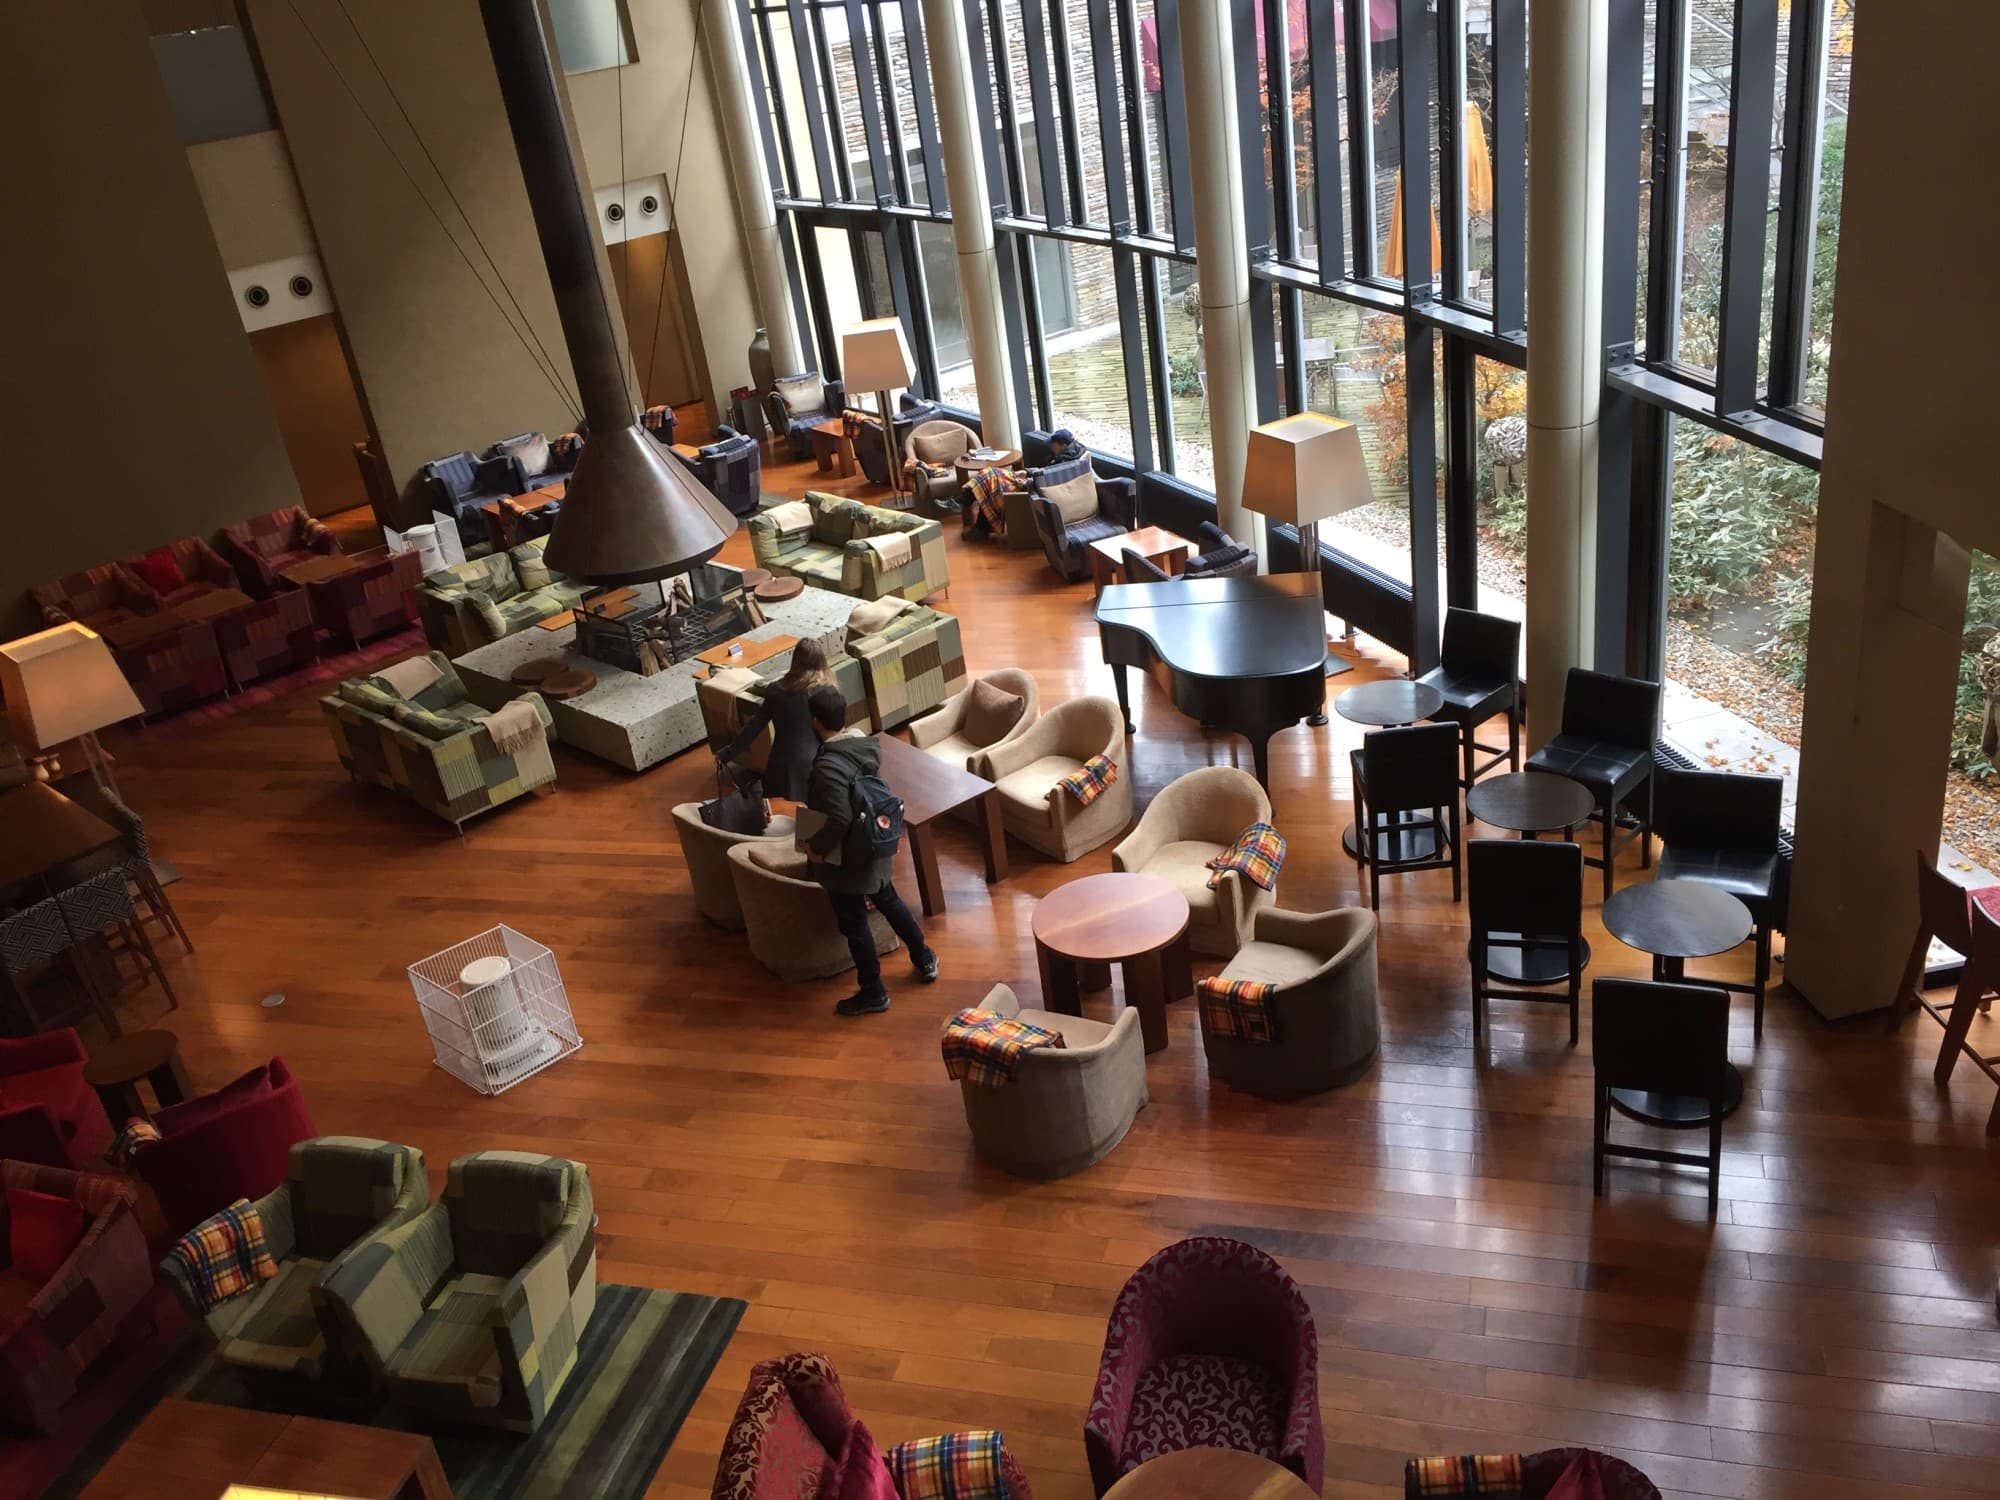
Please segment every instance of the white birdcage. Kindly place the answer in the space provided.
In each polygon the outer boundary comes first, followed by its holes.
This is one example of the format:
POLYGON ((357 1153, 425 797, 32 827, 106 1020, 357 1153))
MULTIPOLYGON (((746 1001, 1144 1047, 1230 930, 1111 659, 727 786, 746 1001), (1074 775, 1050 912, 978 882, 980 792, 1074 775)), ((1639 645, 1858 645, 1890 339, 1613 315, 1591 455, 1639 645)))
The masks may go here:
POLYGON ((482 1094, 496 1095, 579 1048, 581 1043, 552 951, 502 925, 420 961, 409 968, 412 985, 433 1044, 436 1063, 482 1094))

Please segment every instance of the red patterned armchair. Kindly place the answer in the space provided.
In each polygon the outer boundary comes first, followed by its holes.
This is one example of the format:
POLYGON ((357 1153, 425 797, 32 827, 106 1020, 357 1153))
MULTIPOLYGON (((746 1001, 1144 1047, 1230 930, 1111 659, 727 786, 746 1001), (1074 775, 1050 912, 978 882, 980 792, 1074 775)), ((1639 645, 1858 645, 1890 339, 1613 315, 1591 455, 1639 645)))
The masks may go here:
MULTIPOLYGON (((795 1353, 757 1363, 728 1430, 712 1487, 712 1500, 797 1500, 823 1493, 822 1480, 829 1469, 861 1462, 876 1451, 865 1426, 853 1415, 829 1360, 819 1353, 795 1353)), ((1000 1447, 1000 1485, 1004 1500, 1033 1500, 1025 1472, 1003 1442, 1000 1447)), ((894 1467, 878 1454, 874 1460, 886 1473, 866 1494, 911 1493, 894 1480, 894 1467)), ((848 1487, 837 1492, 851 1495, 862 1491, 848 1487)))
POLYGON ((226 526, 218 533, 218 544, 234 565, 243 589, 258 599, 289 586, 281 576, 283 569, 318 555, 337 554, 341 550, 332 532, 296 505, 226 526))
POLYGON ((139 699, 146 717, 187 707, 226 691, 226 671, 212 624, 180 622, 162 613, 158 594, 124 564, 109 563, 33 587, 30 592, 47 625, 78 622, 105 636, 115 659, 139 699))
POLYGON ((110 1125, 95 1090, 82 1079, 87 1056, 75 1030, 66 1028, 16 1040, 0 1040, 0 1158, 46 1166, 87 1170, 99 1163, 110 1135, 110 1125))
MULTIPOLYGON (((273 674, 308 664, 319 656, 319 639, 308 598, 298 590, 288 588, 255 596, 253 602, 207 618, 233 683, 239 687, 273 674)), ((163 608, 172 609, 218 591, 238 589, 238 573, 213 546, 199 537, 189 535, 143 556, 124 559, 120 562, 155 591, 163 608)))
MULTIPOLYGON (((133 1207, 138 1191, 128 1179, 0 1160, 0 1188, 44 1194, 74 1203, 85 1222, 81 1237, 51 1274, 31 1272, 9 1262, 0 1279, 0 1416, 9 1425, 48 1433, 93 1363, 109 1347, 122 1324, 146 1299, 153 1285, 153 1266, 133 1207)), ((11 1229, 4 1195, 0 1195, 0 1229, 11 1229)), ((0 1233, 0 1255, 7 1254, 8 1233, 0 1233)))
POLYGON ((257 1200, 286 1180, 292 1144, 317 1135, 298 1084, 279 1057, 209 1094, 155 1111, 153 1119, 163 1138, 132 1152, 132 1164, 141 1180, 153 1189, 172 1235, 178 1236, 239 1198, 257 1200))
POLYGON ((334 578, 311 585, 316 622, 352 646, 392 631, 410 628, 419 618, 414 591, 423 579, 420 553, 408 550, 371 559, 334 578))
POLYGON ((1115 1302, 1084 1432, 1094 1491, 1102 1497, 1124 1473, 1163 1453, 1194 1447, 1223 1447, 1252 1452, 1287 1467, 1318 1493, 1323 1475, 1324 1441, 1317 1395, 1317 1339, 1312 1316, 1300 1289, 1276 1261, 1252 1245, 1219 1236, 1182 1239, 1153 1256, 1130 1277, 1115 1302))

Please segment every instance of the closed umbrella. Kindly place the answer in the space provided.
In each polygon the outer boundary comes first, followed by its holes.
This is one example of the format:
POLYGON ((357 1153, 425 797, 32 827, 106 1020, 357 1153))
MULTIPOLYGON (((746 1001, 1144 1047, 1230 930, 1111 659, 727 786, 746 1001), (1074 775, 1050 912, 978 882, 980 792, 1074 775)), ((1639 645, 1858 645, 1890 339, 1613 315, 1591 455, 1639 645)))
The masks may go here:
MULTIPOLYGON (((1467 101, 1465 116, 1465 194, 1467 213, 1474 215, 1490 214, 1493 202, 1493 174, 1482 114, 1477 105, 1467 101)), ((1396 179, 1392 220, 1383 268, 1386 274, 1400 277, 1403 273, 1403 182, 1400 167, 1396 179)), ((1441 263, 1441 232, 1434 208, 1431 217, 1431 264, 1434 269, 1441 263)))

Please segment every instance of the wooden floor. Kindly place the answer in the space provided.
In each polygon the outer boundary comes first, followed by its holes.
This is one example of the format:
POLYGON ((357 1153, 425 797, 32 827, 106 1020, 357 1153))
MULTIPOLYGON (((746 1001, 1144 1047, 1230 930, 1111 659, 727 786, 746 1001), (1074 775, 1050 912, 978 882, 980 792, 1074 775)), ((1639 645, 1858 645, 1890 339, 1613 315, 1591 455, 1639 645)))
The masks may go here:
MULTIPOLYGON (((1028 919, 1035 900, 1077 875, 1109 868, 1108 849, 1061 868, 1015 845, 1012 878, 988 892, 969 827, 942 835, 950 913, 929 925, 944 977, 920 989, 890 960, 894 1009, 858 1022, 833 1017, 843 982, 782 986, 694 913, 668 808, 711 788, 711 761, 696 751, 636 778, 559 749, 560 788, 453 831, 395 796, 348 783, 308 688, 216 724, 165 724, 116 742, 126 792, 185 879, 172 892, 199 950, 170 966, 185 1002, 174 1018, 197 1082, 212 1086, 277 1052, 299 1075, 319 1127, 414 1142, 433 1170, 477 1147, 546 1149, 590 1162, 602 1217, 602 1278, 747 1298, 750 1312, 663 1466, 655 1496, 702 1496, 750 1363, 792 1348, 827 1350, 879 1441, 970 1425, 1001 1427, 1046 1500, 1089 1494, 1081 1430, 1110 1301, 1128 1272, 1157 1248, 1196 1230, 1240 1235, 1274 1252, 1306 1288, 1318 1322, 1329 1496, 1398 1495, 1405 1455, 1589 1444, 1629 1457, 1671 1494, 1817 1500, 2000 1492, 2000 1330, 1995 1324, 1996 1152, 1982 1132, 1991 1088, 1965 1067, 1948 1097, 1930 1084, 1936 1028, 1827 1027, 1781 988, 1757 1044, 1740 999, 1731 1041, 1748 1093, 1726 1131, 1721 1213, 1710 1220, 1696 1173, 1620 1165, 1603 1201, 1589 1193, 1589 1048, 1569 1049, 1561 1009, 1502 1005, 1486 1046, 1472 1043, 1462 915, 1441 872, 1388 882, 1380 948, 1382 1058, 1360 1083, 1302 1104, 1270 1106, 1210 1084, 1191 1005, 1172 1008, 1170 1049, 1148 1061, 1152 1101, 1120 1148, 1094 1170, 1053 1185, 1018 1182, 976 1163, 936 1043, 941 1018, 1003 980, 1033 998, 1037 982, 1028 919), (433 1067, 404 966, 500 921, 554 948, 587 1044, 579 1055, 492 1101, 433 1067)), ((1032 669, 1045 703, 1111 688, 1091 626, 1089 585, 1060 585, 1035 554, 965 544, 947 542, 969 667, 1032 669)), ((1337 718, 1272 741, 1275 820, 1291 842, 1279 899, 1299 910, 1354 903, 1358 879, 1336 843, 1350 814, 1345 754, 1359 731, 1337 718)), ((1191 767, 1250 759, 1243 741, 1201 732, 1148 691, 1126 766, 1140 803, 1191 767)), ((1593 895, 1586 912, 1596 975, 1642 975, 1645 961, 1602 932, 1593 895)), ((1402 666, 1364 639, 1335 691, 1402 666)), ((767 472, 766 488, 796 493, 814 481, 808 464, 767 472)), ((135 1021, 159 1009, 151 991, 127 997, 135 1021)), ((1631 848, 1620 879, 1643 878, 1631 848)))

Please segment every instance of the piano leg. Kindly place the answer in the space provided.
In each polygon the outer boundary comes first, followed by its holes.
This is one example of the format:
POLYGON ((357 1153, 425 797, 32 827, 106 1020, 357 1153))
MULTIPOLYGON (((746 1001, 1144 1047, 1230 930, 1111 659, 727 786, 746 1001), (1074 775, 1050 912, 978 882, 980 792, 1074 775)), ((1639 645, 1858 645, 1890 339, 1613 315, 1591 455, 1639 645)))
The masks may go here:
POLYGON ((1128 736, 1135 734, 1129 703, 1126 668, 1122 664, 1112 665, 1116 696, 1124 721, 1125 731, 1128 736))
POLYGON ((1268 769, 1268 734, 1253 734, 1245 736, 1250 740, 1253 753, 1254 774, 1260 786, 1269 792, 1268 769))

